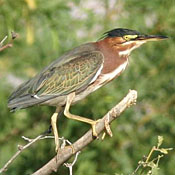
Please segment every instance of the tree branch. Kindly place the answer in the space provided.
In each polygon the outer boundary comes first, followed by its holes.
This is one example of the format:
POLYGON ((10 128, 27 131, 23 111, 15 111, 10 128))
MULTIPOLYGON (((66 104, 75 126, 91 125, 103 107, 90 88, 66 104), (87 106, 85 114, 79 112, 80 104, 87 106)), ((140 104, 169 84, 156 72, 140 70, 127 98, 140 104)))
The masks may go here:
MULTIPOLYGON (((109 121, 109 123, 110 123, 121 115, 122 112, 126 109, 132 105, 136 103, 137 95, 137 91, 133 90, 130 90, 126 97, 124 98, 114 107, 102 118, 101 122, 98 122, 96 129, 97 134, 100 134, 105 128, 105 121, 109 121)), ((64 149, 60 149, 60 150, 57 155, 53 158, 46 164, 38 170, 37 171, 32 174, 34 175, 48 175, 52 173, 52 172, 56 172, 60 166, 61 165, 66 161, 73 155, 71 147, 65 147, 64 149)), ((74 149, 74 153, 76 153, 84 148, 95 139, 93 138, 92 134, 92 131, 91 129, 86 133, 72 145, 74 149)))

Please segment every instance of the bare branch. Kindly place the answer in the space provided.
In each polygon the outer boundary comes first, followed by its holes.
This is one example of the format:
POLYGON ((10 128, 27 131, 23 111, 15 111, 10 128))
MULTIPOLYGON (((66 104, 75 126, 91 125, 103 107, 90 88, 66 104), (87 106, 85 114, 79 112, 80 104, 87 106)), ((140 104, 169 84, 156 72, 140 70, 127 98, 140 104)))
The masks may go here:
MULTIPOLYGON (((96 127, 96 131, 98 135, 105 129, 105 121, 109 121, 109 123, 110 123, 121 115, 122 112, 126 109, 132 105, 136 103, 137 95, 137 91, 133 90, 130 90, 126 97, 118 104, 107 113, 101 120, 102 121, 98 123, 96 127)), ((48 175, 52 173, 52 172, 56 172, 60 166, 62 164, 66 161, 73 155, 72 148, 70 147, 65 147, 64 149, 60 149, 60 150, 57 155, 53 158, 46 164, 41 168, 32 174, 35 175, 48 175)), ((86 133, 72 145, 74 149, 74 153, 76 153, 84 148, 95 139, 93 137, 92 135, 92 131, 91 129, 86 133)))
POLYGON ((13 46, 13 42, 18 36, 18 34, 14 32, 11 32, 11 41, 5 45, 3 46, 4 41, 9 37, 5 36, 0 43, 0 52, 8 48, 13 46))

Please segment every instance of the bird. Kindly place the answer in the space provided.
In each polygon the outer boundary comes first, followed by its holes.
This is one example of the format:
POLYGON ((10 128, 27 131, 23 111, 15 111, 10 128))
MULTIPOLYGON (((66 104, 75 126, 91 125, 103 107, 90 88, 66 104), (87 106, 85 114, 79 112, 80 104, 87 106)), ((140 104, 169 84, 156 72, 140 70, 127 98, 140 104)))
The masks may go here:
POLYGON ((8 100, 8 107, 12 111, 30 107, 36 105, 56 106, 56 111, 51 117, 51 124, 55 138, 56 151, 59 151, 59 140, 57 128, 57 118, 63 110, 64 114, 67 118, 76 120, 90 124, 92 127, 92 135, 97 138, 96 125, 100 120, 93 120, 87 117, 83 117, 76 115, 70 113, 70 107, 90 94, 118 77, 127 67, 129 60, 129 56, 132 51, 148 41, 157 41, 167 39, 168 37, 160 35, 146 35, 134 30, 123 28, 115 28, 104 33, 100 39, 95 42, 85 43, 67 52, 53 62, 32 78, 20 85, 11 95, 8 100))

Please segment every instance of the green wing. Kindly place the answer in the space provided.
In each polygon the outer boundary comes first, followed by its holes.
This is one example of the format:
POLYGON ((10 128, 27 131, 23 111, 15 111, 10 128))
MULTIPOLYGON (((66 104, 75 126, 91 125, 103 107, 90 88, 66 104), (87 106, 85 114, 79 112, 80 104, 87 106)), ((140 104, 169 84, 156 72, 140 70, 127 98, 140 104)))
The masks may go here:
POLYGON ((65 63, 56 67, 53 66, 48 68, 48 69, 43 72, 42 73, 33 87, 32 93, 37 95, 38 96, 53 95, 57 95, 57 96, 69 94, 69 93, 74 92, 78 93, 79 92, 86 88, 93 80, 94 82, 94 78, 97 78, 97 74, 99 73, 102 68, 104 59, 102 53, 98 51, 93 51, 89 53, 79 54, 65 63))

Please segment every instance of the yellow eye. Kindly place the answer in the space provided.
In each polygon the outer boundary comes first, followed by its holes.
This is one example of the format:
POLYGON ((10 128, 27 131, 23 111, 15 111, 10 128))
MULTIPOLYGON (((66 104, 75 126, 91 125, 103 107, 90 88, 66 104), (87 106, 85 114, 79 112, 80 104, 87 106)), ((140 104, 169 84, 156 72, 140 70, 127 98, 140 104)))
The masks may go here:
POLYGON ((127 41, 132 40, 130 39, 134 39, 138 37, 138 35, 126 35, 122 37, 127 41))
POLYGON ((127 41, 130 40, 128 36, 126 34, 123 38, 127 41))

